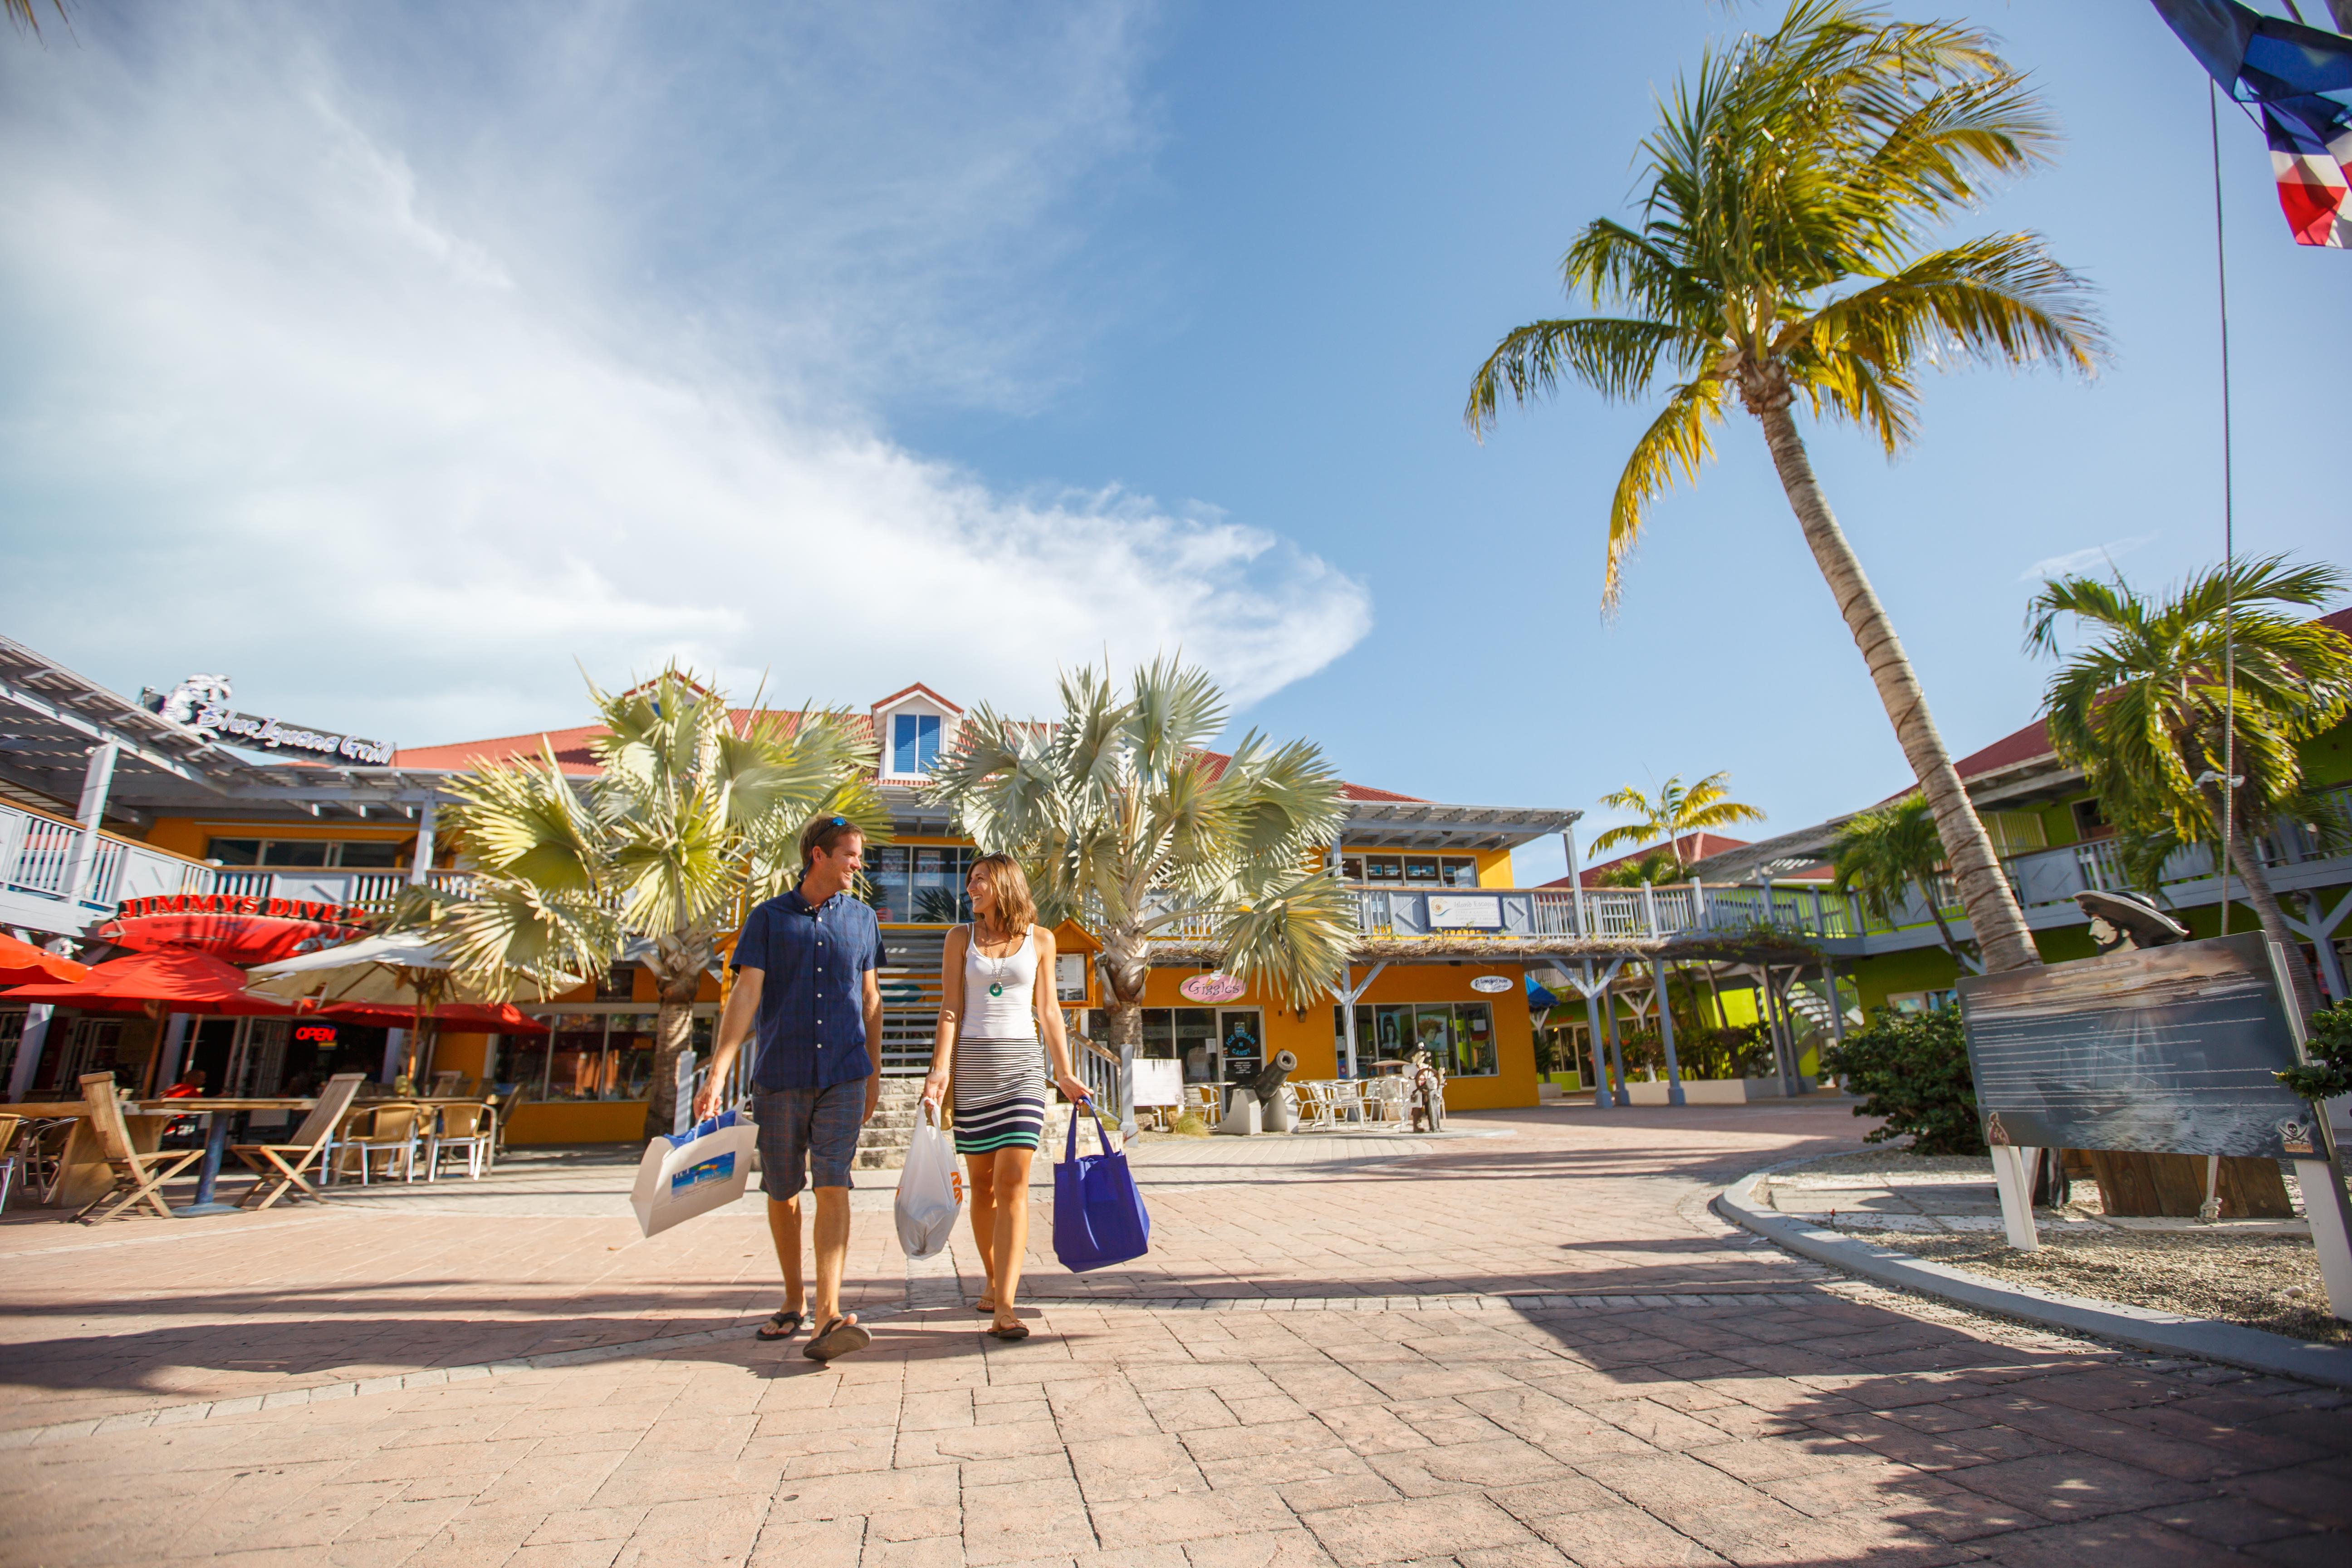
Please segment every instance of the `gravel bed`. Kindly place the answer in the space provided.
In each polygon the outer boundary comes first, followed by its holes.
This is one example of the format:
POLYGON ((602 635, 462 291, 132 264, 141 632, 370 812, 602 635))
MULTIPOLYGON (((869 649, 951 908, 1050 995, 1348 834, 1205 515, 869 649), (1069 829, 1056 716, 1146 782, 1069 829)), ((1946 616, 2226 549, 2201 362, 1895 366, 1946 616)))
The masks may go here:
MULTIPOLYGON (((2011 1248, 1998 1232, 1944 1234, 1928 1231, 1854 1229, 1911 1255, 2000 1281, 2023 1283, 2076 1296, 2229 1321, 2305 1341, 2352 1345, 2352 1327, 2329 1314, 2314 1248, 2308 1237, 2209 1231, 2121 1231, 2096 1225, 2052 1226, 2045 1215, 2038 1251, 2025 1254, 2011 1248)), ((1777 1173, 1777 1181, 1829 1174, 1866 1184, 1874 1176, 1895 1193, 1924 1176, 1971 1176, 1990 1184, 1990 1160, 1984 1156, 1926 1156, 1875 1150, 1825 1158, 1777 1173)), ((2102 1216, 2095 1183, 2076 1181, 2065 1211, 2079 1220, 2102 1216)), ((2292 1175, 2288 1177, 2290 1197, 2297 1196, 2292 1175)))
POLYGON ((2037 1252, 2017 1252, 1997 1237, 1904 1235, 1898 1245, 1909 1254, 1973 1273, 2084 1297, 2238 1323, 2303 1340, 2336 1344, 2352 1343, 2352 1326, 2329 1316, 2314 1248, 2306 1237, 2076 1231, 2044 1232, 2037 1252))

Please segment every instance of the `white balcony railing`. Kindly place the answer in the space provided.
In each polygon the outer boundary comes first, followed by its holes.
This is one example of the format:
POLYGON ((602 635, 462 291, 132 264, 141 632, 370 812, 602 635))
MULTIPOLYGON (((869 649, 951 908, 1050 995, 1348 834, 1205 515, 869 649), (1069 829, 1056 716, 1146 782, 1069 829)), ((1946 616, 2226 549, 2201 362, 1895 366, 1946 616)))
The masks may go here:
MULTIPOLYGON (((80 929, 110 915, 128 900, 179 894, 222 894, 360 907, 374 913, 389 910, 409 880, 406 870, 383 869, 215 868, 102 833, 90 841, 88 866, 82 864, 85 837, 79 826, 0 804, 0 870, 7 892, 55 903, 63 924, 80 929)), ((433 888, 464 894, 477 880, 471 872, 430 872, 433 888)))

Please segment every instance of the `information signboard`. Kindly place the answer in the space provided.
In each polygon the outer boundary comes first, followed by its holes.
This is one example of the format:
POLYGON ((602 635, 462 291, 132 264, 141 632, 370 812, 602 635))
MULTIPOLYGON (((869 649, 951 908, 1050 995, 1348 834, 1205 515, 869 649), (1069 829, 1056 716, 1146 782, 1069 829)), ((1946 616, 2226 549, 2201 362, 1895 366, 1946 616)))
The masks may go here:
POLYGON ((2316 1156, 2312 1109, 2273 1076, 2302 1060, 2267 944, 2258 931, 1958 980, 1958 994, 1979 1109, 1989 1144, 2311 1160, 2316 1156))

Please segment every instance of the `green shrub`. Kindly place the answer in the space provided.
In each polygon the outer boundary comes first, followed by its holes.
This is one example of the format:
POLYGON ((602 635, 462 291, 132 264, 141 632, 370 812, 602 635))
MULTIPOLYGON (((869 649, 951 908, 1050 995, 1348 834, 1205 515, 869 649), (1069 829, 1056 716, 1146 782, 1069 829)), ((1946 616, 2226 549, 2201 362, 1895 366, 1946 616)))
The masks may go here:
POLYGON ((1864 1097, 1854 1115, 1885 1118, 1884 1125, 1866 1135, 1869 1142, 1907 1135, 1909 1152, 1939 1156, 1986 1153, 1958 1013, 1955 1009, 1906 1014, 1881 1008, 1867 1026, 1848 1035, 1844 1045, 1822 1052, 1823 1068, 1843 1079, 1849 1090, 1864 1097))
POLYGON ((2277 1072, 2274 1076, 2298 1094, 2315 1102, 2352 1091, 2352 1004, 2317 1010, 2310 1018, 2305 1054, 2310 1065, 2277 1072))

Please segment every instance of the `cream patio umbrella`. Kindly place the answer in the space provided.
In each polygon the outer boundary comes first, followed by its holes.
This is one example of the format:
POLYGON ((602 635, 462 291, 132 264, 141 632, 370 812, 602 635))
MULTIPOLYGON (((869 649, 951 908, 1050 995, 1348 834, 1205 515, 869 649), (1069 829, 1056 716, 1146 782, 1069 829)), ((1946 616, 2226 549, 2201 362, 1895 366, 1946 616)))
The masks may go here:
POLYGON ((433 1010, 446 1004, 496 1004, 513 1001, 544 1002, 584 983, 568 974, 541 978, 517 973, 509 974, 497 989, 469 981, 453 969, 440 944, 415 931, 375 934, 337 946, 257 966, 248 972, 250 991, 316 1005, 345 1002, 411 1006, 415 1021, 404 1072, 414 1080, 420 1040, 433 1010))

